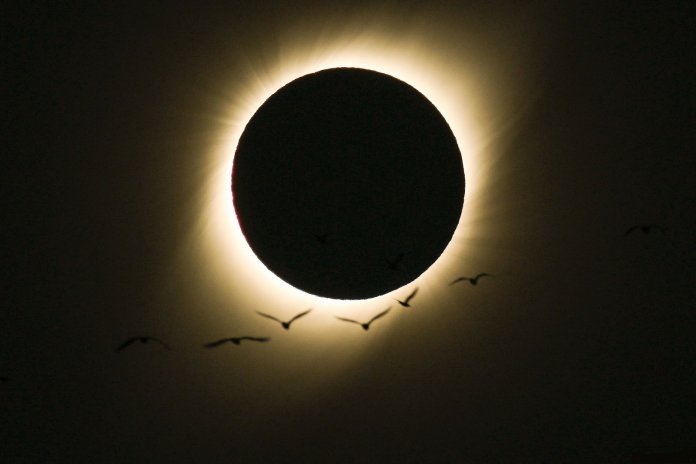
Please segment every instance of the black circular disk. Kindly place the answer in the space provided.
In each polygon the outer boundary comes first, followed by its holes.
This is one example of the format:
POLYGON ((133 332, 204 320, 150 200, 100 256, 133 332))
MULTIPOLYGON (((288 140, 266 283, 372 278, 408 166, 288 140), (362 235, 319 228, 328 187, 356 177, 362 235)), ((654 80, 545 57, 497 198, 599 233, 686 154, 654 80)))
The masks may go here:
POLYGON ((272 95, 254 114, 240 138, 233 162, 232 179, 233 204, 243 233, 252 250, 268 269, 288 283, 311 294, 338 299, 362 299, 381 295, 408 283, 420 275, 439 257, 450 240, 460 218, 464 195, 464 176, 461 156, 453 133, 441 114, 422 94, 404 82, 382 73, 356 68, 334 68, 306 75, 291 82, 272 95))

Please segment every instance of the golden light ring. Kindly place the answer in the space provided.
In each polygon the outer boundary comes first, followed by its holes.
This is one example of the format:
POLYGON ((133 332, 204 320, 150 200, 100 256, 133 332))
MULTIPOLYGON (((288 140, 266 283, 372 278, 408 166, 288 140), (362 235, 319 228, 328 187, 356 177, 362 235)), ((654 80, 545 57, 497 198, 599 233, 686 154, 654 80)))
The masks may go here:
MULTIPOLYGON (((337 300, 312 295, 291 286, 266 269, 253 253, 242 234, 234 212, 230 182, 234 155, 238 141, 247 123, 263 102, 284 85, 304 75, 329 68, 356 67, 388 74, 413 86, 435 105, 451 127, 461 151, 466 179, 466 193, 460 221, 452 240, 438 260, 425 272, 406 287, 421 286, 420 298, 426 301, 435 294, 461 259, 478 260, 475 249, 467 246, 476 234, 471 227, 482 213, 481 207, 491 169, 497 158, 490 150, 492 134, 503 119, 483 103, 482 96, 489 95, 495 80, 475 71, 481 62, 480 54, 463 54, 453 61, 451 50, 443 49, 443 42, 449 39, 438 24, 425 22, 414 27, 409 34, 389 32, 382 26, 347 27, 337 32, 323 32, 314 36, 314 43, 309 32, 283 38, 275 47, 274 59, 239 57, 238 62, 246 63, 226 92, 230 97, 225 115, 227 131, 220 143, 208 154, 205 188, 200 201, 203 206, 192 246, 206 262, 207 285, 242 308, 277 308, 281 311, 298 311, 307 307, 317 308, 311 326, 323 333, 344 328, 333 319, 334 314, 343 314, 356 319, 365 318, 386 306, 408 289, 402 288, 381 296, 359 301, 337 300)), ((388 326, 391 318, 384 318, 382 326, 388 326)))

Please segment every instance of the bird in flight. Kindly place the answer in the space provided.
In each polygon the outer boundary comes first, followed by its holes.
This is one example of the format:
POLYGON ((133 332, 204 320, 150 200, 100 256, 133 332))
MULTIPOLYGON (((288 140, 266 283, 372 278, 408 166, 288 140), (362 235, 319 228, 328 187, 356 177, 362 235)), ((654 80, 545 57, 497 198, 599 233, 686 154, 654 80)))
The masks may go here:
POLYGON ((291 323, 307 314, 313 310, 311 308, 307 310, 296 315, 287 321, 282 321, 275 317, 271 315, 262 312, 256 311, 256 313, 263 317, 268 318, 280 323, 285 330, 289 330, 291 323))
POLYGON ((135 336, 129 338, 116 348, 116 351, 120 351, 126 348, 133 343, 137 341, 144 344, 150 341, 156 342, 161 345, 168 350, 172 350, 170 346, 162 341, 156 338, 147 336, 135 336))
POLYGON ((240 337, 235 337, 225 338, 202 345, 207 348, 215 348, 220 346, 223 344, 230 342, 236 345, 240 345, 241 341, 246 340, 258 342, 267 342, 271 339, 268 337, 259 337, 244 336, 240 337))
POLYGON ((654 224, 647 224, 645 225, 635 225, 627 229, 625 233, 624 232, 624 237, 627 236, 637 230, 641 231, 645 234, 649 233, 653 230, 657 230, 662 231, 662 229, 658 226, 654 224))
POLYGON ((391 307, 390 307, 385 310, 371 318, 368 322, 364 323, 351 319, 334 316, 339 320, 343 321, 357 324, 361 326, 365 331, 369 330, 370 325, 376 320, 384 316, 390 311, 391 307))
POLYGON ((418 286, 402 301, 403 300, 394 299, 403 307, 408 307, 412 306, 409 303, 411 299, 415 296, 418 290, 418 286))
POLYGON ((314 234, 314 236, 318 243, 324 245, 328 243, 328 238, 330 234, 327 232, 320 234, 314 234))
POLYGON ((451 282, 450 283, 449 285, 453 285, 459 282, 466 281, 470 281, 468 282, 472 285, 477 285, 478 281, 481 277, 488 276, 493 277, 492 275, 485 273, 480 273, 474 277, 467 277, 465 276, 459 277, 451 282))
POLYGON ((393 260, 388 259, 390 258, 385 258, 386 261, 389 268, 394 271, 398 270, 400 262, 403 259, 404 253, 400 253, 400 254, 396 256, 393 260))

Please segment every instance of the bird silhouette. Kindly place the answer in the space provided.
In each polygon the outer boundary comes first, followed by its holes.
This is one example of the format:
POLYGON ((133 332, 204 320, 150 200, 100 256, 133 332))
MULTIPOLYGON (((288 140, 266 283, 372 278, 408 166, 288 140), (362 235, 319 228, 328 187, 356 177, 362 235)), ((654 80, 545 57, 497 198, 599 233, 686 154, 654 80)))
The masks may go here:
POLYGON ((287 321, 283 321, 271 315, 262 312, 256 311, 256 313, 263 317, 268 318, 280 323, 285 330, 289 330, 291 324, 296 320, 312 311, 311 308, 307 310, 296 315, 287 321))
POLYGON ((268 337, 259 337, 244 336, 240 337, 235 337, 225 338, 202 345, 207 348, 215 348, 220 346, 226 343, 230 342, 236 345, 240 345, 241 341, 246 340, 258 342, 267 342, 271 339, 268 337))
POLYGON ((396 256, 393 260, 388 259, 390 258, 385 258, 386 261, 389 268, 394 271, 398 270, 400 262, 403 259, 404 253, 400 253, 400 254, 396 256))
POLYGON ((642 231, 645 234, 649 233, 653 230, 657 230, 662 231, 662 230, 658 225, 652 224, 646 224, 644 225, 635 225, 627 229, 625 233, 624 232, 624 237, 628 236, 629 235, 635 231, 638 230, 642 231))
POLYGON ((369 330, 370 325, 376 320, 384 316, 390 311, 391 307, 390 307, 385 310, 371 318, 368 322, 364 323, 351 319, 335 316, 339 320, 343 321, 357 324, 361 326, 365 331, 369 330))
POLYGON ((465 276, 459 277, 451 282, 450 283, 449 285, 453 285, 459 282, 465 281, 469 281, 470 284, 474 286, 477 285, 478 281, 481 277, 488 276, 493 277, 492 275, 485 273, 480 273, 474 277, 467 277, 465 276))
POLYGON ((328 238, 330 234, 327 232, 320 234, 314 234, 315 239, 321 244, 324 245, 328 243, 328 238))
POLYGON ((402 302, 402 300, 394 299, 403 307, 408 307, 412 306, 409 303, 411 299, 415 296, 418 290, 417 286, 402 302))
POLYGON ((145 344, 151 341, 158 343, 168 350, 172 350, 170 346, 162 341, 156 338, 147 336, 135 336, 129 338, 116 348, 117 352, 122 350, 126 348, 133 343, 137 341, 141 343, 145 344))

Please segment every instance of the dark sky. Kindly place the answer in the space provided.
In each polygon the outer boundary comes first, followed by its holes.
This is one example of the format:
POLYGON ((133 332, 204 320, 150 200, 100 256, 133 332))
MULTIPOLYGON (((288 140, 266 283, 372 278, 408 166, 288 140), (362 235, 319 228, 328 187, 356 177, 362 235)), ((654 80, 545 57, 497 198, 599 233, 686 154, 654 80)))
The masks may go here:
POLYGON ((694 8, 687 2, 627 6, 585 2, 523 6, 417 2, 356 7, 299 2, 286 9, 264 1, 238 5, 142 7, 101 6, 88 9, 22 4, 3 17, 2 284, 0 319, 0 375, 10 379, 0 384, 0 455, 8 462, 630 462, 633 455, 696 451, 696 316, 694 107, 694 8), (425 281, 409 312, 397 307, 368 332, 333 319, 333 315, 364 318, 391 304, 388 298, 342 305, 260 287, 252 269, 214 257, 230 246, 210 242, 217 216, 206 216, 208 193, 220 171, 215 155, 233 124, 228 115, 277 61, 322 51, 337 33, 365 39, 379 34, 398 57, 404 40, 452 64, 451 84, 432 83, 454 96, 471 93, 473 118, 483 134, 479 152, 468 154, 480 177, 468 173, 465 212, 446 261, 425 281), (201 344, 221 337, 246 334, 272 337, 271 343, 203 349, 201 344), (118 354, 113 351, 127 337, 141 334, 159 337, 172 345, 172 351, 137 344, 118 354), (287 331, 253 313, 258 309, 286 318, 310 306, 315 310, 287 331), (495 274, 477 285, 446 286, 452 278, 481 272, 495 274), (661 231, 623 236, 630 225, 659 224, 661 231))

